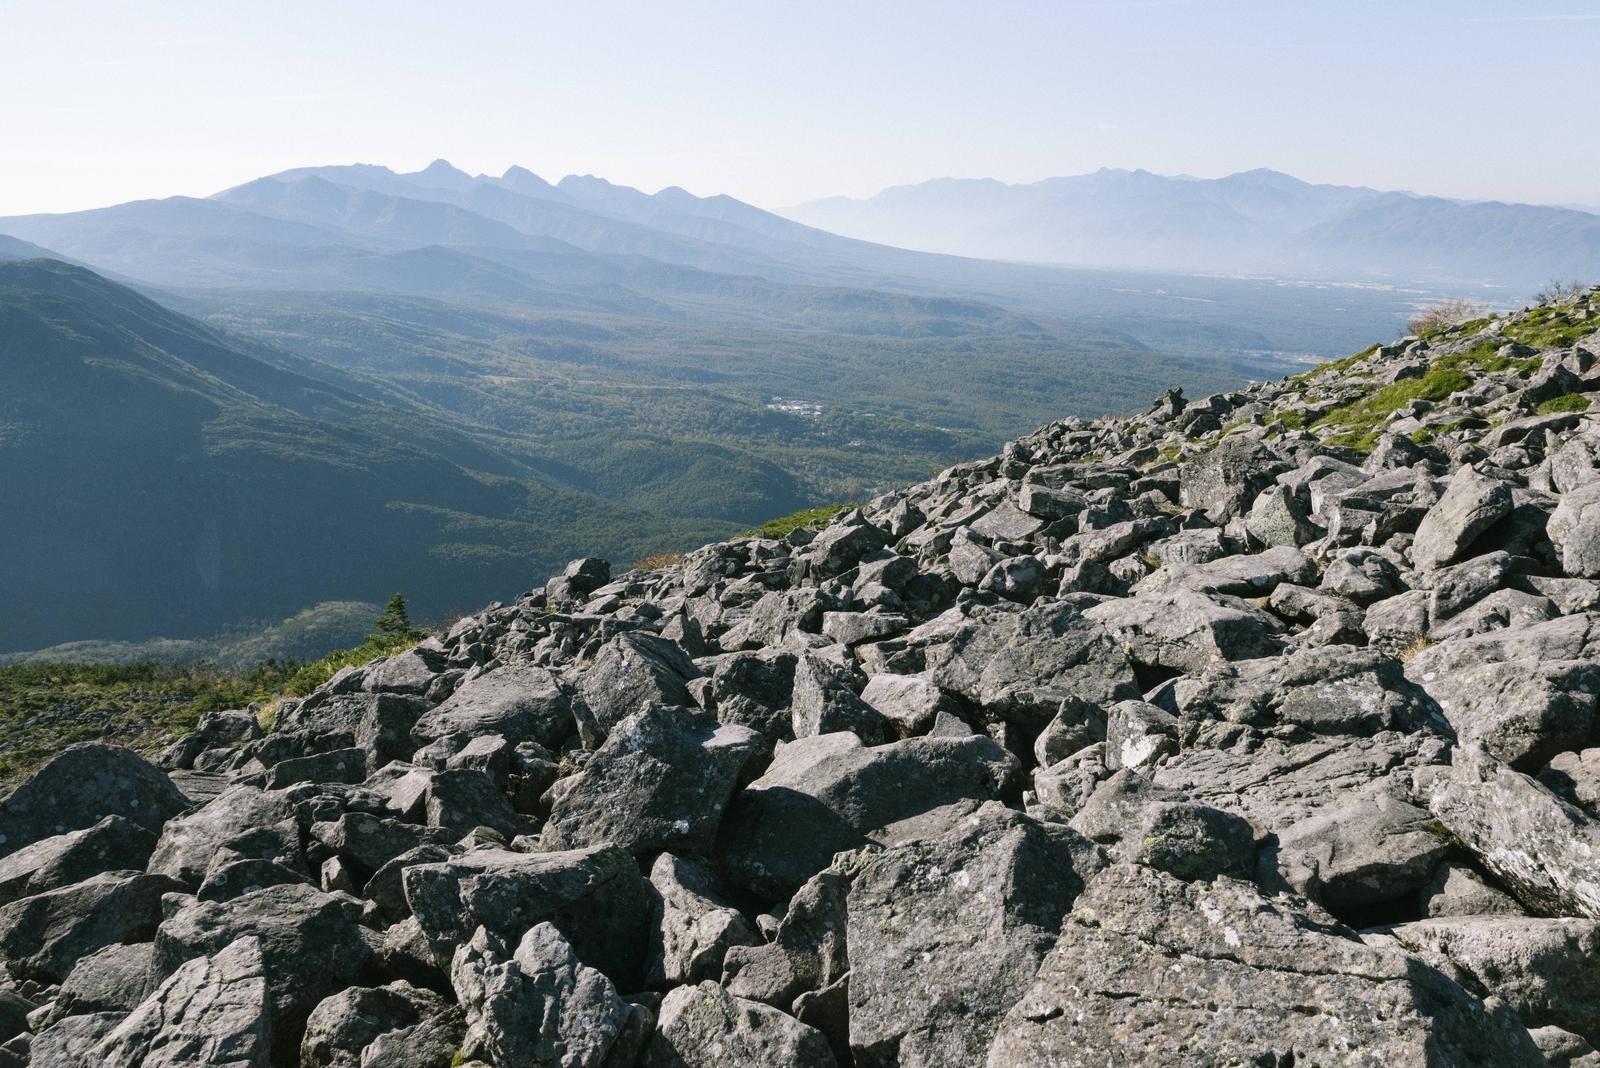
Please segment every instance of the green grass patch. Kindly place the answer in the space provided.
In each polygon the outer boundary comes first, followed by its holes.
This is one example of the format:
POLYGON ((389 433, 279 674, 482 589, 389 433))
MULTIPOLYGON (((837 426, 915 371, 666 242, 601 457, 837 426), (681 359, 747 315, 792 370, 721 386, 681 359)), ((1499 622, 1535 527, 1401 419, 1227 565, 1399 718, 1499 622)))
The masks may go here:
POLYGON ((282 685, 280 692, 289 696, 300 697, 307 695, 343 668, 362 665, 379 656, 390 656, 410 648, 417 644, 416 636, 403 635, 375 635, 359 646, 332 652, 317 660, 299 667, 282 685))
POLYGON ((760 526, 745 532, 739 536, 748 537, 782 538, 796 529, 819 529, 824 526, 835 516, 850 506, 841 502, 798 511, 785 516, 770 520, 760 526))
POLYGON ((1441 357, 1433 361, 1430 370, 1458 370, 1473 369, 1486 372, 1504 372, 1508 371, 1525 372, 1537 371, 1542 363, 1542 358, 1538 356, 1523 358, 1501 356, 1498 351, 1502 346, 1500 342, 1482 342, 1456 355, 1441 357))
POLYGON ((1568 309, 1540 307, 1531 310, 1522 321, 1506 325, 1504 332, 1507 337, 1522 343, 1539 348, 1566 347, 1600 329, 1600 320, 1593 319, 1578 321, 1571 318, 1568 309))
POLYGON ((1590 398, 1587 394, 1571 393, 1551 398, 1539 404, 1536 409, 1536 413, 1542 415, 1561 413, 1574 413, 1588 411, 1590 404, 1590 398))
POLYGON ((175 665, 148 661, 121 665, 31 664, 0 667, 0 786, 9 785, 40 766, 69 744, 99 739, 150 753, 168 738, 191 731, 203 713, 219 708, 238 708, 268 697, 283 685, 297 665, 270 660, 247 672, 225 671, 208 664, 175 665))
POLYGON ((1331 410, 1318 420, 1317 425, 1339 428, 1340 433, 1329 439, 1329 443, 1369 452, 1391 415, 1417 400, 1439 401, 1470 386, 1470 378, 1456 367, 1444 367, 1436 364, 1422 377, 1397 382, 1349 404, 1331 410))

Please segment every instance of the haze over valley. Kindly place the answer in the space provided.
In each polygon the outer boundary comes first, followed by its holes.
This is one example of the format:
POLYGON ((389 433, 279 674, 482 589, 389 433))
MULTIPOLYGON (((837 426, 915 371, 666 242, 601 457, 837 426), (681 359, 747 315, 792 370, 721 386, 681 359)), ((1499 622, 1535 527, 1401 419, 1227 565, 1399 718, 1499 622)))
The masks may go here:
POLYGON ((1416 306, 1449 291, 1437 284, 1072 269, 930 254, 839 236, 723 196, 697 197, 674 187, 650 195, 585 175, 551 183, 518 166, 497 177, 468 175, 442 160, 411 174, 371 165, 296 168, 201 198, 174 197, 77 212, 0 218, 0 289, 19 328, 1 334, 6 495, 54 503, 45 513, 9 512, 7 583, 25 596, 0 629, 0 652, 95 640, 208 639, 222 628, 275 623, 322 602, 373 602, 402 587, 430 619, 527 583, 586 547, 623 559, 689 547, 810 505, 862 498, 974 455, 1054 416, 1132 410, 1171 384, 1205 392, 1283 373, 1398 330, 1416 306), (102 513, 123 516, 116 528, 89 521, 102 513))

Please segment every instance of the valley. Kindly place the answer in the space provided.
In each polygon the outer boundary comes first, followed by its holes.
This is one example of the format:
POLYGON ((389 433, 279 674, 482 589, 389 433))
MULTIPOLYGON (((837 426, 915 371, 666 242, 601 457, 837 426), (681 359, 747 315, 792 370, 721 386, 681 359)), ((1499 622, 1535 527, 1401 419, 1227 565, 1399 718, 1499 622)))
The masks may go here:
POLYGON ((412 175, 369 166, 293 170, 203 199, 177 197, 70 214, 0 218, 0 286, 20 324, 0 342, 10 389, 1 486, 16 500, 54 500, 43 522, 18 512, 6 585, 21 592, 22 609, 0 628, 0 655, 71 643, 84 650, 163 639, 212 650, 221 631, 250 619, 283 619, 322 601, 375 602, 402 588, 428 620, 540 580, 583 545, 622 560, 683 549, 812 505, 864 499, 975 455, 1054 417, 1127 411, 1171 384, 1207 393, 1345 352, 1398 326, 1436 291, 1416 287, 1290 282, 1270 278, 1087 271, 929 255, 837 237, 723 197, 698 198, 672 188, 652 196, 590 178, 548 184, 517 167, 498 178, 467 175, 440 162, 412 175), (152 349, 167 352, 159 390, 126 392, 152 374, 141 362, 152 349), (141 535, 130 539, 92 517, 116 514, 141 535), (31 263, 44 256, 79 264, 77 270, 31 263), (85 408, 80 392, 92 380, 101 399, 85 408), (202 338, 203 357, 170 345, 202 338))

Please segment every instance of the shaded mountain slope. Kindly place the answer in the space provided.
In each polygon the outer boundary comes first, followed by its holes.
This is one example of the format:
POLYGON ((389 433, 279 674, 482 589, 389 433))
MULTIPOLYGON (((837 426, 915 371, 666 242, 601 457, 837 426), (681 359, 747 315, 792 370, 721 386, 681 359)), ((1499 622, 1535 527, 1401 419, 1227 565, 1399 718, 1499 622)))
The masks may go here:
POLYGON ((19 648, 91 636, 107 638, 205 634, 239 618, 284 614, 331 596, 380 601, 397 580, 433 612, 457 603, 464 589, 491 590, 511 577, 539 571, 588 536, 643 550, 671 537, 672 524, 530 475, 527 469, 407 408, 387 405, 334 385, 331 367, 312 377, 258 359, 214 331, 82 269, 49 260, 0 264, 0 499, 0 539, 8 548, 0 579, 13 606, 0 627, 0 648, 19 648), (500 467, 500 474, 462 467, 429 444, 500 467))

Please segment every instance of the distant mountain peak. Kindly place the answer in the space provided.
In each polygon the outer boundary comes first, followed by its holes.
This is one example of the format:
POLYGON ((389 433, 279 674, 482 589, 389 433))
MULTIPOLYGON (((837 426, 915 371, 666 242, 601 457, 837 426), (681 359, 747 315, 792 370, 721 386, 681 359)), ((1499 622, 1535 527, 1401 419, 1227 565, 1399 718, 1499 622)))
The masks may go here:
POLYGON ((620 189, 625 188, 598 176, 586 173, 582 175, 570 174, 564 177, 557 183, 557 187, 562 189, 579 188, 610 189, 620 189))
POLYGON ((419 184, 425 184, 450 189, 464 189, 472 185, 477 180, 472 176, 457 168, 443 158, 435 160, 422 170, 409 175, 401 176, 419 184))

